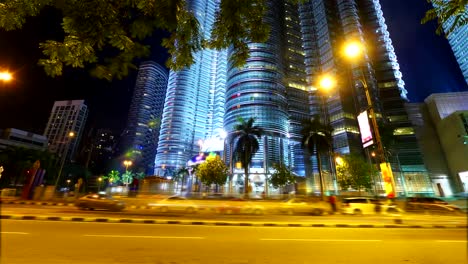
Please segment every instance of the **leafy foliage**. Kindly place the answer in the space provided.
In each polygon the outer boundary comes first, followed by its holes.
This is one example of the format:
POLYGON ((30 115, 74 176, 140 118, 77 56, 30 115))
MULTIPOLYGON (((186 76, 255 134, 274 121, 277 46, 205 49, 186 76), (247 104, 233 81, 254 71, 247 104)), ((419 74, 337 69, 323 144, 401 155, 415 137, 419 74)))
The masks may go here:
POLYGON ((173 176, 173 180, 177 182, 180 181, 184 182, 185 176, 186 178, 189 174, 189 172, 187 168, 183 167, 175 171, 174 175, 173 176))
POLYGON ((443 24, 447 23, 451 23, 446 32, 445 31, 446 36, 450 35, 453 31, 464 26, 468 25, 468 0, 427 0, 428 3, 432 3, 433 8, 427 11, 424 18, 421 21, 422 25, 426 23, 433 20, 437 20, 438 24, 436 31, 436 33, 440 35, 444 32, 443 24), (453 18, 453 22, 449 21, 453 18))
POLYGON ((133 179, 134 175, 134 173, 130 171, 129 172, 128 170, 124 172, 121 176, 121 180, 123 184, 127 185, 131 183, 133 179))
POLYGON ((224 163, 219 156, 218 156, 208 159, 198 167, 197 174, 203 184, 209 185, 213 184, 220 185, 225 184, 227 180, 228 170, 227 166, 224 163))
POLYGON ((114 170, 112 170, 106 175, 102 178, 107 179, 110 184, 115 183, 115 184, 119 183, 120 179, 120 173, 118 171, 114 170))
POLYGON ((258 152, 259 148, 259 143, 258 139, 264 134, 264 130, 258 126, 254 126, 253 124, 255 120, 254 118, 249 118, 246 122, 243 118, 239 117, 238 120, 239 123, 235 125, 234 130, 230 135, 229 139, 230 143, 234 143, 234 159, 241 162, 243 168, 245 173, 245 184, 244 189, 245 195, 248 195, 248 182, 249 180, 248 173, 251 161, 256 152, 258 152))
POLYGON ((144 179, 146 175, 144 172, 137 172, 139 173, 135 173, 133 177, 139 180, 144 179))
POLYGON ((371 177, 371 165, 366 162, 361 156, 357 155, 347 155, 342 157, 342 163, 337 165, 336 171, 339 185, 342 189, 346 190, 350 188, 360 191, 363 189, 369 190, 371 187, 372 182, 371 177))
POLYGON ((273 187, 278 188, 282 188, 287 185, 289 185, 295 183, 296 179, 293 173, 283 164, 278 164, 274 163, 272 167, 275 171, 271 176, 269 180, 273 187))
POLYGON ((149 46, 144 44, 155 32, 168 32, 170 36, 162 40, 162 45, 168 50, 170 57, 166 63, 171 69, 178 70, 191 66, 194 62, 194 53, 204 48, 225 49, 232 46, 233 52, 231 62, 237 66, 243 65, 248 57, 248 42, 265 42, 268 36, 269 26, 262 20, 267 7, 266 0, 221 0, 219 9, 216 15, 210 38, 206 40, 200 32, 199 22, 185 0, 122 0, 118 1, 104 0, 3 0, 0 4, 0 28, 7 30, 20 29, 27 21, 28 17, 37 16, 46 8, 56 10, 62 15, 62 26, 64 37, 60 40, 47 40, 39 44, 44 56, 39 62, 50 76, 62 75, 64 67, 77 67, 82 68, 89 64, 94 66, 91 74, 104 79, 122 78, 128 74, 129 70, 135 68, 134 59, 148 56, 150 52, 149 46))

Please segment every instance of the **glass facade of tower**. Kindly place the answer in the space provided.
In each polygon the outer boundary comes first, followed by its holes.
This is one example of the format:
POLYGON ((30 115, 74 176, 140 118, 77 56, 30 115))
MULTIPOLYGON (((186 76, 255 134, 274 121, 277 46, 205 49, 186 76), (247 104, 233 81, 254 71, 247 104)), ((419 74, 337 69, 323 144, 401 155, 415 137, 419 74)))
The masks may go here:
MULTIPOLYGON (((224 115, 224 100, 226 65, 226 51, 207 50, 199 51, 194 55, 195 63, 189 68, 178 71, 170 71, 168 87, 163 111, 157 155, 155 159, 155 175, 171 175, 178 168, 185 167, 188 160, 199 152, 201 148, 199 143, 218 131, 222 128, 222 119, 224 115)), ((219 5, 218 1, 206 0, 192 0, 187 3, 189 8, 199 21, 201 31, 205 38, 209 38, 216 10, 219 5)))
POLYGON ((152 174, 154 170, 153 165, 157 147, 159 131, 159 125, 163 109, 163 103, 166 92, 168 77, 166 69, 152 61, 147 61, 140 64, 128 117, 127 126, 122 137, 122 151, 124 151, 125 158, 130 158, 135 162, 132 167, 142 169, 148 174, 152 174))
MULTIPOLYGON (((462 72, 466 82, 468 85, 468 29, 468 25, 459 28, 453 31, 448 37, 449 42, 462 72)), ((448 30, 453 23, 456 18, 450 18, 443 26, 444 30, 448 30)), ((468 14, 467 16, 465 12, 465 19, 468 19, 468 14)), ((465 8, 468 9, 468 6, 465 8)))

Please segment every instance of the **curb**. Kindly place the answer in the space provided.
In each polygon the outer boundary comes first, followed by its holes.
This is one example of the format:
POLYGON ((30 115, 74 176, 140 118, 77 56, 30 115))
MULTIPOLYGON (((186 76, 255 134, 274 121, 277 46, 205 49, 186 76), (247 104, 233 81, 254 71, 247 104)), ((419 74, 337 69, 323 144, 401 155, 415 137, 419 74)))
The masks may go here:
POLYGON ((301 223, 271 222, 245 222, 223 221, 204 221, 182 220, 136 219, 122 218, 78 217, 36 216, 31 215, 0 215, 0 219, 9 220, 30 220, 53 221, 84 222, 115 223, 155 224, 180 225, 188 225, 223 226, 241 226, 264 227, 295 227, 344 228, 420 228, 433 228, 438 229, 449 228, 468 229, 468 225, 415 225, 393 224, 323 224, 301 223))

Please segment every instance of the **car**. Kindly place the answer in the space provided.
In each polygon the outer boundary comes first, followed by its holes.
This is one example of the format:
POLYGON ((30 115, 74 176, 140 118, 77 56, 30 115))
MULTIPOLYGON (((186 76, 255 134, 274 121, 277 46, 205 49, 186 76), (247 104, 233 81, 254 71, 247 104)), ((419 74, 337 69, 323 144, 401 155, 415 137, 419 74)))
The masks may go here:
POLYGON ((457 214, 461 212, 460 208, 457 206, 449 203, 439 198, 433 197, 407 197, 405 205, 405 210, 408 212, 421 212, 426 213, 453 214, 457 214))
POLYGON ((350 198, 346 198, 342 199, 341 208, 340 210, 342 214, 364 215, 385 213, 400 213, 403 211, 394 204, 392 203, 385 203, 378 199, 371 198, 365 197, 352 197, 350 198))
POLYGON ((218 212, 222 214, 251 214, 260 215, 265 213, 265 209, 264 206, 258 204, 247 200, 242 198, 231 198, 230 200, 226 201, 220 205, 217 209, 218 212))
POLYGON ((163 199, 155 203, 151 203, 147 205, 149 206, 156 209, 160 212, 164 213, 169 212, 177 212, 194 213, 198 211, 198 206, 192 201, 187 199, 187 198, 180 196, 172 196, 165 199, 163 199))
POLYGON ((312 202, 312 201, 300 198, 292 198, 281 204, 279 209, 281 213, 286 213, 290 215, 299 214, 299 213, 306 214, 318 215, 322 215, 327 212, 330 212, 330 206, 328 203, 320 201, 312 202))
POLYGON ((113 199, 110 195, 105 194, 94 193, 96 194, 89 194, 84 196, 80 198, 75 202, 75 206, 76 206, 80 209, 88 209, 92 210, 97 209, 101 209, 113 211, 121 211, 125 209, 125 203, 116 199, 113 199))

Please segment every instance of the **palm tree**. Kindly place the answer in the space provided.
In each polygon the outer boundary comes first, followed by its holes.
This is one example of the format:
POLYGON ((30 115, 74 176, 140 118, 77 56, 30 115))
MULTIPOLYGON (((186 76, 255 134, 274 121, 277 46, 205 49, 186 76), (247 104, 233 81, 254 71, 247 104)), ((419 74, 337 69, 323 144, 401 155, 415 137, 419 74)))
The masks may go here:
POLYGON ((428 0, 426 1, 433 4, 433 8, 427 11, 424 18, 421 21, 422 25, 426 23, 433 20, 438 20, 438 26, 435 32, 440 35, 444 30, 442 24, 451 23, 446 31, 446 36, 450 35, 453 31, 466 25, 468 25, 468 17, 467 12, 468 8, 468 0, 428 0), (449 21, 453 18, 453 22, 449 21))
POLYGON ((252 159, 255 154, 259 149, 259 143, 258 139, 264 134, 264 130, 258 126, 254 126, 253 124, 255 120, 254 118, 249 118, 246 122, 243 118, 239 117, 238 120, 239 123, 235 125, 234 130, 230 135, 229 139, 230 143, 234 143, 234 149, 233 154, 236 160, 240 161, 244 170, 245 174, 244 187, 244 194, 246 198, 248 198, 249 176, 249 169, 252 159))
POLYGON ((308 120, 303 120, 301 132, 302 138, 301 144, 302 148, 306 150, 311 154, 315 152, 318 164, 321 196, 322 201, 324 197, 324 191, 322 169, 321 154, 329 154, 332 147, 332 134, 333 128, 328 124, 323 124, 320 120, 318 115, 315 115, 312 119, 308 120))

